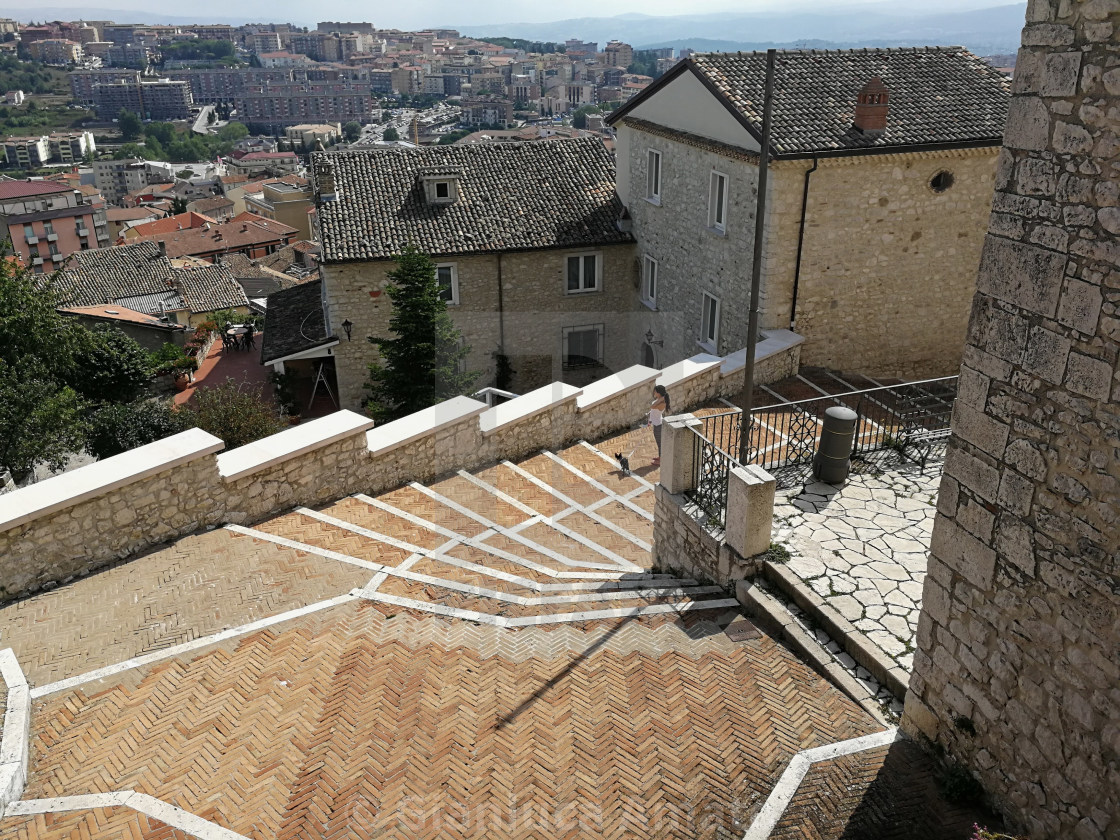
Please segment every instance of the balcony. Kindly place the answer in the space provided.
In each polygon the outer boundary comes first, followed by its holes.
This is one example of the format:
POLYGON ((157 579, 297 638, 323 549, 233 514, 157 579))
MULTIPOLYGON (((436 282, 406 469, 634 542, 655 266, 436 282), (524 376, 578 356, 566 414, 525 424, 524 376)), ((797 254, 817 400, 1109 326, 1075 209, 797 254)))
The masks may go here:
POLYGON ((63 253, 51 254, 51 260, 56 263, 62 261, 67 258, 63 253))
POLYGON ((49 233, 45 236, 48 242, 54 242, 58 240, 58 233, 49 233))
POLYGON ((89 236, 89 232, 88 228, 78 227, 77 230, 77 236, 84 238, 89 236))
POLYGON ((42 265, 43 261, 43 257, 37 256, 32 259, 32 265, 42 265))
POLYGON ((36 245, 39 241, 39 236, 29 236, 31 237, 26 237, 26 241, 28 245, 36 245))

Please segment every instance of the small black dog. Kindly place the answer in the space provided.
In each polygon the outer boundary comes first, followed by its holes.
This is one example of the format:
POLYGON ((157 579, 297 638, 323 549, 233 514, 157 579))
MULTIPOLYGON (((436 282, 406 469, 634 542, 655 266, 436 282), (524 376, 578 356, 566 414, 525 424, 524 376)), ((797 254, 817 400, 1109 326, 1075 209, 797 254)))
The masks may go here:
POLYGON ((621 471, 625 475, 630 475, 629 457, 620 453, 616 453, 614 456, 619 463, 621 471))

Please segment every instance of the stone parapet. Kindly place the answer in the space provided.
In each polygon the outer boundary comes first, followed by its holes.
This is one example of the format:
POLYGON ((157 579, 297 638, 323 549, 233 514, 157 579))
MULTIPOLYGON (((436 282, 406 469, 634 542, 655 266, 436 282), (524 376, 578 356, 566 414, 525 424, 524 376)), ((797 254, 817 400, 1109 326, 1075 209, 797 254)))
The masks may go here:
POLYGON ((1120 546, 1120 477, 1115 456, 1120 432, 1120 195, 1116 180, 1120 101, 1120 4, 1114 0, 1031 0, 1017 62, 1011 106, 995 178, 995 193, 972 308, 932 544, 903 728, 933 740, 977 777, 1014 826, 1034 837, 1097 840, 1119 836, 1120 666, 1120 595, 1115 578, 1120 546))

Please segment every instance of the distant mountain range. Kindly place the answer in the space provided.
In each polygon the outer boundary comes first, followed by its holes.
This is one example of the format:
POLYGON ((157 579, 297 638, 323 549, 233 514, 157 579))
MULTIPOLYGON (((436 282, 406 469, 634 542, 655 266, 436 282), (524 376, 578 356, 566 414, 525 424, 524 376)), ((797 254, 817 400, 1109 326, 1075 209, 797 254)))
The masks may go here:
POLYGON ((625 15, 608 18, 580 18, 544 23, 516 23, 458 27, 463 34, 475 37, 498 36, 562 42, 570 38, 599 42, 600 47, 611 39, 620 39, 641 50, 658 47, 690 48, 700 51, 758 50, 772 47, 821 49, 939 45, 961 45, 980 55, 1016 52, 1025 18, 1025 3, 925 14, 906 13, 906 4, 890 3, 808 12, 802 11, 663 16, 625 15))
MULTIPOLYGON (((1025 2, 978 8, 948 8, 938 13, 907 12, 905 3, 889 2, 843 7, 835 5, 824 11, 757 12, 661 16, 628 14, 611 17, 578 18, 542 23, 506 23, 456 26, 463 34, 476 37, 497 36, 562 42, 572 37, 603 44, 612 39, 620 39, 640 49, 660 47, 691 48, 700 51, 758 50, 772 47, 832 49, 840 48, 939 45, 962 45, 981 55, 1017 52, 1025 16, 1025 2)), ((266 0, 249 0, 240 7, 242 16, 172 15, 151 11, 82 7, 26 7, 0 11, 0 15, 23 21, 105 19, 124 23, 135 22, 176 24, 207 23, 239 24, 270 19, 279 10, 267 11, 266 0)), ((292 20, 296 23, 314 26, 314 22, 292 20)))

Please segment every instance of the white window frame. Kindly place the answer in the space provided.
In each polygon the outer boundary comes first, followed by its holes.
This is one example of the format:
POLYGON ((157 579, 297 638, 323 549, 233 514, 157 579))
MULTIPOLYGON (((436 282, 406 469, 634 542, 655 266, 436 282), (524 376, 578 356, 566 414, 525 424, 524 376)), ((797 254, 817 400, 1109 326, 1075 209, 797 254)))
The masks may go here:
POLYGON ((650 148, 647 153, 647 182, 646 197, 648 201, 656 205, 661 205, 662 167, 662 152, 650 148))
POLYGON ((706 292, 702 292, 701 309, 700 346, 712 353, 717 353, 719 344, 720 311, 721 305, 719 299, 706 292))
POLYGON ((708 228, 722 234, 726 232, 727 211, 728 205, 729 179, 727 175, 716 170, 711 170, 708 206, 708 228), (723 184, 722 197, 719 196, 718 184, 723 184))
POLYGON ((602 288, 603 261, 601 252, 581 252, 566 255, 564 266, 564 278, 563 278, 565 294, 574 295, 599 292, 602 288), (580 272, 580 288, 574 290, 569 288, 569 280, 570 262, 574 259, 579 260, 580 272), (585 260, 589 257, 594 258, 595 264, 594 276, 591 280, 591 286, 587 285, 588 278, 586 277, 585 270, 586 265, 585 260))
POLYGON ((574 369, 594 366, 590 364, 569 365, 568 361, 570 336, 574 333, 594 331, 596 335, 596 352, 594 364, 603 365, 605 338, 605 328, 603 323, 597 323, 566 327, 562 328, 562 368, 567 369, 574 369))
POLYGON ((448 306, 455 306, 459 305, 459 285, 457 273, 457 266, 453 263, 437 263, 435 266, 437 283, 439 282, 441 269, 448 269, 450 274, 450 279, 451 299, 446 301, 448 306))
POLYGON ((657 303, 657 290, 659 265, 657 260, 648 255, 643 255, 642 266, 641 291, 641 302, 652 309, 656 309, 657 303))

